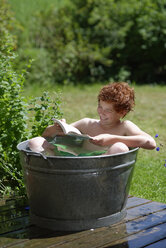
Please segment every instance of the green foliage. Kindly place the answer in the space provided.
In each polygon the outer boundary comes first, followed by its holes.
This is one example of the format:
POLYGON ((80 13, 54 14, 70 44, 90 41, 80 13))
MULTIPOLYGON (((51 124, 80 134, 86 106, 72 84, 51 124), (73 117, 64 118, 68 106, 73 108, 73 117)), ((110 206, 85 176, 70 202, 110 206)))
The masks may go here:
POLYGON ((52 66, 52 62, 49 54, 46 49, 41 49, 43 48, 38 49, 34 48, 26 48, 24 49, 18 49, 18 56, 15 62, 15 68, 19 71, 27 67, 27 62, 30 61, 31 65, 32 66, 28 66, 28 70, 26 76, 26 80, 25 84, 27 85, 28 84, 43 83, 41 84, 46 85, 52 82, 53 80, 52 66))
POLYGON ((130 79, 138 82, 145 83, 149 83, 160 82, 165 83, 166 69, 166 62, 165 58, 166 52, 165 47, 166 31, 166 10, 165 1, 160 0, 156 1, 144 0, 136 4, 132 4, 132 12, 130 15, 131 19, 133 19, 132 24, 125 37, 125 44, 123 48, 118 50, 117 52, 120 52, 121 55, 118 63, 115 63, 115 67, 119 64, 119 65, 126 64, 128 69, 131 73, 130 79))
MULTIPOLYGON (((52 5, 44 10, 40 11, 33 16, 34 25, 30 26, 31 33, 30 36, 32 42, 31 46, 36 49, 42 49, 49 57, 51 61, 46 61, 46 65, 43 66, 41 59, 37 61, 32 72, 30 83, 33 76, 37 82, 36 74, 42 72, 38 70, 35 74, 38 62, 40 67, 46 68, 50 76, 50 81, 60 82, 66 84, 70 82, 78 83, 83 82, 93 82, 119 80, 124 80, 135 81, 138 83, 148 83, 161 82, 165 83, 166 69, 165 51, 166 29, 166 10, 165 1, 161 0, 144 0, 140 1, 132 0, 127 1, 123 0, 75 0, 58 7, 52 5)), ((45 80, 39 78, 41 83, 45 80)))
MULTIPOLYGON (((40 11, 46 11, 50 6, 55 5, 57 8, 65 4, 65 0, 61 1, 57 0, 34 0, 36 1, 30 0, 26 0, 22 1, 18 0, 8 0, 11 6, 17 20, 17 22, 14 27, 13 33, 17 38, 17 51, 18 57, 15 63, 15 67, 18 71, 23 69, 27 64, 29 60, 32 61, 31 67, 28 68, 28 73, 26 74, 26 78, 25 85, 30 84, 29 85, 37 83, 45 85, 45 86, 51 82, 54 82, 53 74, 52 72, 53 68, 52 63, 53 65, 50 55, 47 50, 42 48, 36 47, 34 39, 34 34, 38 29, 38 21, 35 15, 40 11)), ((41 33, 38 38, 39 40, 43 33, 41 33)))
POLYGON ((11 187, 13 186, 16 178, 18 178, 17 182, 16 187, 21 187, 20 176, 20 167, 18 153, 16 150, 16 146, 19 141, 25 137, 25 109, 25 103, 22 98, 20 92, 21 94, 24 78, 22 74, 17 74, 13 69, 13 64, 15 57, 13 52, 14 42, 11 36, 8 31, 9 27, 9 22, 11 21, 9 11, 5 1, 1 1, 0 10, 1 15, 0 32, 0 96, 0 121, 0 152, 1 156, 0 161, 0 171, 1 187, 6 187, 2 184, 2 180, 6 184, 10 180, 11 187))
POLYGON ((31 103, 32 107, 28 108, 31 113, 30 119, 29 120, 32 124, 31 133, 31 137, 40 136, 48 125, 51 124, 52 124, 51 117, 58 118, 62 117, 62 112, 60 111, 60 107, 61 101, 58 95, 56 94, 54 98, 52 96, 51 100, 47 92, 44 92, 42 96, 41 97, 37 97, 33 99, 32 99, 31 103))
POLYGON ((9 24, 11 19, 9 14, 8 7, 5 1, 0 0, 0 12, 1 16, 0 29, 0 110, 0 160, 0 192, 7 193, 11 193, 13 190, 22 194, 24 191, 24 187, 18 149, 17 151, 17 144, 23 140, 27 139, 27 138, 41 134, 46 126, 51 123, 49 115, 58 117, 62 115, 59 107, 60 101, 58 97, 56 98, 54 103, 50 100, 48 94, 44 93, 40 100, 42 101, 37 104, 35 98, 31 104, 30 108, 26 99, 22 95, 26 71, 17 73, 14 69, 14 65, 16 60, 16 56, 13 50, 15 45, 13 38, 9 32, 10 26, 9 24), (28 118, 32 125, 32 130, 27 127, 28 118), (29 114, 32 109, 34 116, 29 114))
MULTIPOLYGON (((104 74, 104 70, 102 65, 109 66, 111 62, 107 56, 107 52, 108 54, 111 48, 103 48, 100 50, 99 44, 90 41, 90 35, 91 29, 85 26, 85 19, 89 17, 82 18, 82 23, 79 23, 79 19, 76 13, 80 11, 75 6, 71 4, 70 6, 66 6, 57 10, 53 9, 43 12, 39 14, 38 29, 36 32, 35 41, 35 46, 46 48, 51 56, 53 63, 53 75, 56 82, 60 82, 65 83, 72 82, 77 83, 83 81, 93 81, 97 79, 101 80, 104 74), (37 31, 41 33, 42 29, 42 37, 37 31)), ((83 17, 85 13, 81 14, 83 17)))

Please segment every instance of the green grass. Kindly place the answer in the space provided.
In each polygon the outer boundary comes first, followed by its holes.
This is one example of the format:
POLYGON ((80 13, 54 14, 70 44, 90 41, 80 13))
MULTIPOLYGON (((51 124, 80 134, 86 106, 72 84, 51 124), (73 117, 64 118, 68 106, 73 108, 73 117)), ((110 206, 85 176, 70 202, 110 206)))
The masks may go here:
MULTIPOLYGON (((154 137, 158 132, 159 136, 156 140, 157 144, 160 148, 161 151, 140 149, 138 155, 130 191, 130 194, 136 196, 160 202, 166 203, 166 168, 164 167, 166 156, 165 152, 166 138, 165 126, 166 114, 165 108, 166 104, 166 87, 158 86, 135 86, 136 98, 136 103, 135 110, 129 114, 126 118, 132 121, 145 131, 154 137)), ((96 98, 101 85, 98 84, 90 86, 86 85, 77 87, 69 86, 60 87, 56 86, 38 87, 37 85, 26 89, 26 96, 34 95, 39 96, 43 91, 48 90, 51 96, 54 91, 61 91, 62 104, 61 108, 68 123, 70 123, 84 117, 97 118, 97 102, 96 98)))

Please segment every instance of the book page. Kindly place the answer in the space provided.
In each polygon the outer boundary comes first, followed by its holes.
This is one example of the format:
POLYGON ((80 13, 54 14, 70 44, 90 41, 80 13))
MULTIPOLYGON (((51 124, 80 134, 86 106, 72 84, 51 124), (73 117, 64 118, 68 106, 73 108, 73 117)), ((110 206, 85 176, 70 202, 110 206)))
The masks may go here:
POLYGON ((76 128, 71 125, 68 124, 62 121, 55 119, 53 119, 55 123, 56 121, 61 127, 65 134, 70 134, 68 133, 73 134, 77 134, 81 135, 81 132, 76 128))
POLYGON ((89 135, 83 134, 76 128, 75 127, 64 122, 56 119, 53 119, 55 123, 56 121, 60 126, 62 129, 64 133, 65 134, 71 136, 75 136, 81 140, 90 139, 91 137, 89 135))

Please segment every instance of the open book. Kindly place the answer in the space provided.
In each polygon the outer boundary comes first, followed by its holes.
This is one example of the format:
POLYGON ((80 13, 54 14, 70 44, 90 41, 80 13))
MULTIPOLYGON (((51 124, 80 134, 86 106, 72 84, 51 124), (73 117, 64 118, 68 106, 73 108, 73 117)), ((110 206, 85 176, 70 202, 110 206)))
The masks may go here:
POLYGON ((65 135, 74 136, 78 137, 79 139, 84 140, 91 139, 91 137, 89 135, 83 134, 76 128, 75 127, 64 122, 60 120, 53 118, 52 120, 57 123, 59 124, 63 131, 65 135))

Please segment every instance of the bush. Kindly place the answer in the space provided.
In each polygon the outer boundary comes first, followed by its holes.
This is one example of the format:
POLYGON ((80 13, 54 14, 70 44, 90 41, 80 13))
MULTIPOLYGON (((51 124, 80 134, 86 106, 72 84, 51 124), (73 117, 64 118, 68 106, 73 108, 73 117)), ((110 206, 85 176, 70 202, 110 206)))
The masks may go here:
POLYGON ((41 135, 45 127, 51 123, 51 117, 54 116, 57 118, 61 116, 60 108, 59 107, 60 101, 57 95, 55 99, 51 100, 46 92, 40 99, 32 99, 30 107, 26 99, 21 95, 24 87, 25 74, 26 70, 18 73, 14 69, 14 65, 16 60, 16 56, 13 50, 15 43, 12 36, 10 35, 9 30, 10 26, 7 24, 10 19, 6 13, 8 13, 8 7, 4 1, 0 0, 0 12, 1 16, 0 29, 0 110, 0 161, 0 192, 4 194, 13 192, 22 194, 24 191, 24 186, 19 156, 17 148, 18 143, 33 136, 41 135), (31 122, 32 129, 28 128, 27 122, 31 122))
POLYGON ((88 0, 84 1, 80 0, 73 0, 70 5, 57 9, 52 8, 46 11, 40 12, 37 17, 38 29, 32 32, 34 35, 32 40, 35 47, 42 47, 48 51, 52 60, 53 66, 53 75, 55 80, 62 83, 67 82, 75 82, 73 83, 83 82, 106 81, 111 79, 116 80, 126 80, 135 81, 139 83, 165 82, 166 71, 165 64, 165 44, 166 34, 165 30, 166 20, 166 7, 164 1, 143 0, 139 2, 135 0, 131 0, 127 1, 123 0, 88 0))
POLYGON ((36 83, 46 85, 53 82, 54 81, 53 77, 52 66, 52 62, 50 56, 50 55, 46 49, 38 48, 25 48, 23 49, 21 48, 17 50, 18 56, 16 60, 15 61, 15 67, 17 71, 23 70, 26 66, 27 68, 28 60, 31 65, 32 66, 28 66, 27 71, 28 69, 26 76, 26 80, 25 84, 31 85, 36 83))
POLYGON ((40 97, 33 98, 30 102, 30 106, 28 110, 30 115, 29 117, 29 121, 31 124, 31 131, 29 132, 29 136, 30 138, 38 136, 42 136, 41 135, 45 129, 49 124, 52 124, 52 119, 53 117, 58 119, 62 117, 62 113, 60 109, 61 101, 59 96, 56 92, 55 95, 52 99, 49 96, 48 92, 44 92, 42 96, 40 97))
POLYGON ((75 13, 77 10, 75 5, 69 5, 71 6, 66 6, 58 10, 51 9, 46 12, 42 12, 38 17, 39 18, 38 25, 38 31, 41 33, 36 32, 34 40, 34 46, 42 47, 48 51, 52 59, 53 65, 53 76, 55 81, 62 83, 72 82, 77 83, 82 82, 91 82, 97 79, 99 80, 103 78, 104 72, 102 65, 109 66, 111 62, 107 57, 109 49, 107 48, 100 51, 99 44, 90 42, 88 32, 85 28, 81 28, 75 13), (103 59, 103 54, 107 55, 103 59))

